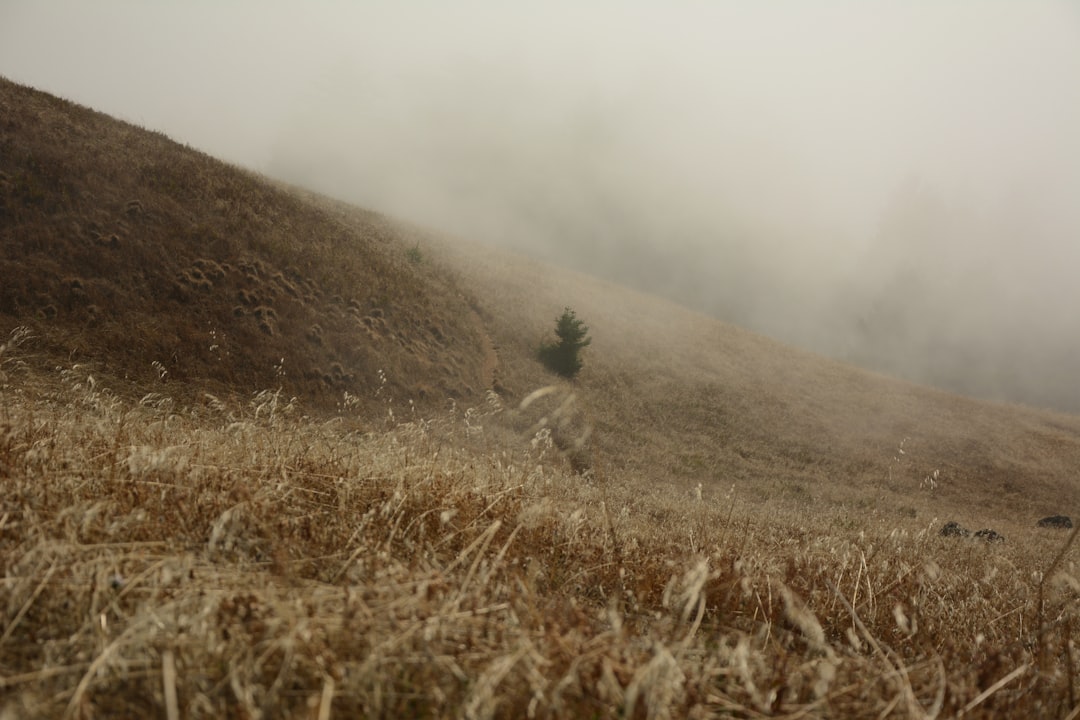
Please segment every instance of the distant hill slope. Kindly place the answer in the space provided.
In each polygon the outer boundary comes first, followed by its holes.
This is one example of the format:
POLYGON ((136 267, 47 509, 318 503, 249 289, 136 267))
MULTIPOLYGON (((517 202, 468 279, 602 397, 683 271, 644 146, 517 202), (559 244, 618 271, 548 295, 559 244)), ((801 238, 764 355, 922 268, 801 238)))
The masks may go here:
POLYGON ((1080 417, 1023 407, 983 402, 873 373, 791 347, 659 299, 598 280, 455 240, 438 243, 440 261, 459 269, 463 284, 475 289, 500 355, 500 381, 514 399, 552 380, 533 359, 535 344, 550 331, 564 304, 573 307, 592 330, 594 341, 585 354, 586 365, 575 387, 578 408, 592 424, 597 469, 610 475, 631 476, 660 492, 678 492, 690 502, 701 482, 705 498, 750 506, 788 506, 800 512, 822 513, 841 505, 896 523, 925 528, 931 521, 955 516, 965 522, 1025 527, 1050 512, 1080 513, 1080 417))
POLYGON ((0 83, 0 332, 30 325, 43 367, 85 362, 130 393, 161 392, 196 400, 205 392, 244 395, 280 386, 314 409, 334 410, 349 392, 370 412, 384 412, 386 399, 431 410, 453 399, 475 404, 489 386, 497 389, 510 409, 508 427, 527 440, 545 418, 564 447, 588 439, 571 464, 602 481, 617 476, 651 492, 695 499, 698 484, 705 501, 824 514, 839 506, 913 528, 947 518, 1003 530, 1031 526, 1042 514, 1080 514, 1080 417, 980 402, 846 366, 610 283, 419 229, 324 197, 274 183, 171 142, 166 138, 5 80, 0 83), (537 363, 535 351, 565 305, 574 308, 593 331, 584 371, 575 383, 562 382, 537 363), (532 392, 554 383, 558 389, 519 413, 512 409, 532 392))
POLYGON ((421 402, 440 403, 447 397, 479 398, 485 389, 484 362, 488 346, 474 312, 446 276, 408 250, 407 239, 376 214, 354 212, 347 218, 251 174, 151 132, 0 78, 0 333, 29 324, 43 349, 42 364, 88 362, 136 394, 169 385, 169 394, 248 393, 280 387, 313 407, 335 405, 348 392, 366 402, 380 389, 421 402))

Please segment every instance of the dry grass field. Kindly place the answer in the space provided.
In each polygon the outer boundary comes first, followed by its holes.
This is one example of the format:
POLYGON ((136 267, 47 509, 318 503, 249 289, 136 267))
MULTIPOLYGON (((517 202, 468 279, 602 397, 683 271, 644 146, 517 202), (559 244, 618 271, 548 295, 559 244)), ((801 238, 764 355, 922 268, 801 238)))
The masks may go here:
POLYGON ((1077 513, 1080 418, 971 400, 847 367, 617 286, 435 234, 255 177, 147 132, 24 87, 0 84, 0 717, 244 717, 1004 718, 1080 716, 1073 625, 1080 582, 1072 533, 1035 528, 1043 515, 1077 513), (535 349, 567 304, 593 328, 584 371, 574 383, 558 382, 535 360, 535 349), (938 535, 946 520, 1003 533, 1004 544, 938 535))

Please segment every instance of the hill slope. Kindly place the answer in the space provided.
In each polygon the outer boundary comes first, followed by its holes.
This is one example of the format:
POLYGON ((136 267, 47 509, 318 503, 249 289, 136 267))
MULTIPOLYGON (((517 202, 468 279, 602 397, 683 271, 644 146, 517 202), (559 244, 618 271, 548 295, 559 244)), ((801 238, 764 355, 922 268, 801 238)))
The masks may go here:
MULTIPOLYGON (((586 366, 564 411, 564 446, 590 435, 587 449, 576 454, 574 468, 627 476, 647 486, 733 494, 747 503, 780 502, 804 510, 842 505, 919 525, 959 511, 972 523, 1029 523, 1035 516, 1074 509, 1080 497, 1073 470, 1080 465, 1080 418, 1018 407, 978 402, 845 366, 610 283, 424 231, 359 209, 265 180, 98 113, 5 81, 0 84, 0 212, 2 233, 0 331, 27 323, 45 341, 45 365, 88 361, 138 393, 163 390, 195 399, 203 392, 248 394, 281 386, 313 408, 333 409, 349 393, 374 414, 387 399, 433 408, 453 397, 475 403, 493 382, 510 405, 556 380, 536 362, 534 351, 565 304, 573 307, 594 331, 586 366)), ((520 431, 563 402, 566 394, 547 397, 513 426, 520 431)))
POLYGON ((515 398, 550 380, 532 359, 531 347, 550 330, 561 307, 569 304, 593 329, 594 342, 587 352, 586 367, 574 389, 594 426, 596 451, 609 472, 636 476, 644 485, 704 486, 706 493, 734 493, 752 505, 777 500, 808 511, 839 504, 920 526, 941 515, 957 512, 974 522, 1016 522, 1024 526, 1041 514, 1075 509, 1080 498, 1075 471, 1080 465, 1080 418, 1026 407, 982 402, 869 372, 793 348, 661 300, 589 278, 454 241, 439 245, 447 263, 461 269, 464 285, 474 288, 500 352, 500 380, 515 398))
POLYGON ((89 362, 138 394, 168 381, 170 394, 249 393, 278 387, 317 406, 340 402, 345 392, 368 400, 383 382, 398 394, 439 403, 444 397, 478 397, 483 391, 484 336, 462 294, 429 266, 409 262, 404 238, 376 214, 352 214, 347 221, 251 174, 179 145, 163 137, 0 78, 0 331, 28 323, 45 344, 47 362, 89 362))

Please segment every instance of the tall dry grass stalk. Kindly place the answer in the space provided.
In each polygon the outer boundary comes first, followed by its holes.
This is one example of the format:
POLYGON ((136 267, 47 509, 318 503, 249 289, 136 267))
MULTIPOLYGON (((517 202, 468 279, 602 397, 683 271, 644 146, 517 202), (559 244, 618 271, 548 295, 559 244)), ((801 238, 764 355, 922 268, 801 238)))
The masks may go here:
MULTIPOLYGON (((1072 620, 1079 583, 1066 547, 1041 577, 1039 559, 1051 547, 1036 533, 994 547, 859 522, 859 518, 809 517, 745 505, 702 491, 683 493, 602 472, 574 475, 547 432, 561 428, 556 414, 539 429, 523 408, 509 414, 497 403, 368 431, 347 414, 318 420, 278 393, 260 393, 244 404, 212 398, 185 407, 160 394, 123 402, 77 367, 47 378, 12 364, 0 401, 0 568, 0 717, 644 717, 1062 717, 1075 709, 1071 638, 1052 640, 1072 620)), ((552 407, 568 413, 566 398, 550 394, 552 407)))

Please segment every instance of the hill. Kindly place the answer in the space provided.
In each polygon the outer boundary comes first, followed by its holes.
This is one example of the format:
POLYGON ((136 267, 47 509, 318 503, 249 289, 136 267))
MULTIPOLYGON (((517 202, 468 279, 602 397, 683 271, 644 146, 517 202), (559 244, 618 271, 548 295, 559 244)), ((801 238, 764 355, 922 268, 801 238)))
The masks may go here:
POLYGON ((0 81, 0 566, 0 717, 121 715, 275 717, 293 716, 640 717, 1064 716, 1077 707, 1071 633, 1078 582, 1068 553, 1074 536, 1035 528, 1035 519, 1076 507, 1080 418, 1032 409, 977 402, 830 361, 622 287, 438 234, 252 175, 141 129, 8 81, 0 81), (584 370, 574 384, 558 381, 537 362, 535 350, 567 304, 593 329, 584 370), (945 519, 1004 532, 1002 545, 937 535, 945 519))
POLYGON ((348 221, 255 176, 139 128, 0 79, 0 273, 0 330, 27 324, 42 341, 46 368, 61 362, 89 363, 135 395, 162 388, 195 399, 203 392, 248 394, 277 387, 315 407, 334 406, 347 392, 366 402, 384 381, 389 391, 437 405, 446 397, 480 397, 485 389, 483 332, 463 294, 430 267, 410 262, 404 237, 376 214, 352 214, 348 221))
POLYGON ((962 513, 976 523, 1027 523, 1036 516, 1078 504, 1075 468, 1080 464, 1080 418, 1021 406, 982 402, 866 371, 785 345, 650 296, 582 276, 475 247, 459 240, 438 245, 448 265, 462 270, 462 284, 474 289, 500 353, 500 380, 514 399, 551 380, 532 360, 532 346, 549 330, 563 305, 572 306, 594 331, 586 367, 574 389, 595 430, 593 447, 609 473, 628 474, 644 484, 693 489, 700 482, 708 493, 730 493, 752 504, 778 502, 816 512, 839 504, 917 527, 945 514, 962 513))
POLYGON ((0 172, 2 230, 0 332, 25 324, 42 340, 42 364, 89 363, 137 396, 162 389, 196 401, 202 393, 247 395, 276 387, 313 409, 332 410, 347 396, 377 413, 376 393, 431 410, 452 399, 475 404, 497 379, 505 401, 513 403, 555 380, 535 360, 535 350, 564 306, 573 306, 595 331, 586 371, 575 388, 580 425, 593 427, 592 454, 606 472, 629 473, 643 481, 726 492, 733 486, 746 501, 788 500, 802 507, 841 503, 925 521, 955 506, 975 515, 975 522, 1010 522, 1075 506, 1080 497, 1073 470, 1080 465, 1080 420, 1072 416, 975 401, 864 371, 796 349, 625 288, 434 233, 263 179, 98 113, 6 81, 0 85, 4 127, 0 172))

